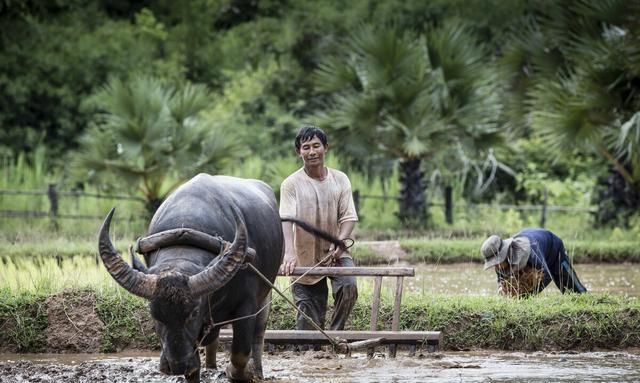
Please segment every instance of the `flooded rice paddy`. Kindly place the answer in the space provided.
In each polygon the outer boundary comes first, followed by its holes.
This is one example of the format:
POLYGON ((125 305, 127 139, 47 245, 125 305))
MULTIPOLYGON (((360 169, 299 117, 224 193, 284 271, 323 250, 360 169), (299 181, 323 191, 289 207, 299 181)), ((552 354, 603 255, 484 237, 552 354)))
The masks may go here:
MULTIPOLYGON (((458 263, 456 264, 430 264, 412 265, 415 269, 415 277, 405 279, 404 290, 423 294, 480 295, 497 295, 497 287, 495 273, 491 270, 484 271, 480 263, 458 263)), ((632 264, 601 264, 581 264, 573 265, 578 277, 590 292, 618 294, 629 296, 640 296, 640 265, 632 264)), ((559 294, 559 291, 552 282, 543 292, 543 294, 559 294)), ((390 277, 385 282, 389 287, 393 287, 395 283, 390 277)))
MULTIPOLYGON (((640 382, 640 350, 621 352, 559 353, 483 352, 462 352, 428 353, 411 356, 399 353, 397 359, 387 359, 383 353, 377 353, 369 360, 364 353, 349 357, 337 356, 327 351, 285 352, 264 355, 265 381, 272 382, 345 383, 350 382, 571 382, 640 382)), ((157 371, 158 361, 157 354, 147 352, 131 353, 112 355, 81 354, 69 355, 26 355, 0 354, 0 382, 59 382, 63 381, 88 383, 109 382, 182 382, 184 378, 166 376, 157 371)), ((227 382, 224 374, 214 370, 202 370, 202 382, 227 382)), ((227 361, 222 357, 220 371, 224 370, 227 361)))
MULTIPOLYGON (((11 290, 39 290, 42 286, 56 290, 71 287, 80 288, 94 286, 116 285, 102 265, 87 257, 73 257, 62 262, 58 262, 54 259, 5 259, 0 270, 0 287, 7 287, 11 290)), ((404 291, 409 293, 457 295, 497 295, 497 287, 495 273, 491 270, 484 271, 480 263, 467 262, 451 264, 422 264, 408 265, 393 263, 388 266, 414 267, 416 276, 404 279, 404 291)), ((590 292, 615 294, 636 297, 640 297, 640 265, 627 263, 600 263, 584 264, 574 264, 577 275, 590 292)), ((395 278, 384 278, 383 282, 389 295, 395 290, 395 278)), ((360 287, 368 286, 373 287, 373 278, 362 277, 357 280, 360 287)), ((542 294, 559 294, 558 290, 552 282, 549 287, 544 290, 542 294)), ((280 277, 277 284, 281 288, 285 288, 290 278, 280 277)))

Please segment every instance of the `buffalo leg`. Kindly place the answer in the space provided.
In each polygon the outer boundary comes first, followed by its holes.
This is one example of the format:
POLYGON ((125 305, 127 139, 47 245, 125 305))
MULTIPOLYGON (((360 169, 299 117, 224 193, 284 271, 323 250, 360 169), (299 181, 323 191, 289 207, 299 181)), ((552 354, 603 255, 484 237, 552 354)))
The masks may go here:
POLYGON ((200 369, 197 370, 196 370, 190 375, 185 375, 185 379, 186 383, 200 383, 200 369))
POLYGON ((204 366, 213 370, 218 370, 218 365, 216 362, 216 354, 218 351, 218 338, 215 340, 208 344, 204 351, 205 357, 204 366))
POLYGON ((265 304, 266 306, 264 309, 256 318, 252 348, 252 358, 254 370, 254 376, 259 379, 264 379, 262 364, 262 354, 264 347, 264 339, 270 307, 271 293, 269 294, 258 308, 262 308, 265 304))
MULTIPOLYGON (((233 322, 233 337, 231 351, 230 362, 226 370, 227 377, 234 381, 251 381, 252 375, 248 365, 251 349, 252 338, 256 320, 253 318, 233 322)), ((239 314, 243 315, 247 314, 239 314)))
POLYGON ((213 342, 206 346, 205 353, 206 357, 205 358, 205 367, 208 369, 217 369, 216 356, 218 345, 218 341, 217 339, 213 341, 213 342))
POLYGON ((218 340, 220 328, 216 327, 213 331, 214 340, 206 346, 205 351, 205 367, 208 369, 217 369, 217 364, 216 355, 219 342, 218 340))

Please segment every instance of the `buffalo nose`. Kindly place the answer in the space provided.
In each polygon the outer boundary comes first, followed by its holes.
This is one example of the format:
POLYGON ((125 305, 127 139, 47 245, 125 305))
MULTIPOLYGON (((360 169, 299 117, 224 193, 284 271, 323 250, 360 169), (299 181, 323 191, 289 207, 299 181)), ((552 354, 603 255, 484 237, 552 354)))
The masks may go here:
POLYGON ((160 371, 165 374, 170 375, 191 375, 195 371, 199 369, 199 359, 190 357, 182 359, 176 360, 168 360, 165 358, 161 358, 160 365, 160 371))
POLYGON ((173 375, 182 375, 186 374, 186 372, 191 370, 192 369, 188 368, 188 363, 185 361, 170 361, 169 365, 170 369, 170 374, 173 375))

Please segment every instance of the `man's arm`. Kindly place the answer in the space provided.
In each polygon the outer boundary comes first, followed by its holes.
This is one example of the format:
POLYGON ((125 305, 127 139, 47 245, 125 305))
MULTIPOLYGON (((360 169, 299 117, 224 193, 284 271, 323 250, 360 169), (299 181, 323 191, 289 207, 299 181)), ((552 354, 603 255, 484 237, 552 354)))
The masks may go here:
POLYGON ((506 280, 507 280, 507 276, 505 272, 495 267, 495 271, 498 285, 498 291, 499 295, 503 295, 505 296, 509 294, 509 291, 508 286, 506 280))
POLYGON ((284 237, 284 242, 285 252, 283 261, 280 267, 280 272, 286 275, 290 275, 293 271, 297 264, 297 258, 295 253, 293 235, 293 224, 290 222, 282 222, 282 226, 284 237))
MULTIPOLYGON (((293 223, 282 221, 281 223, 283 232, 285 253, 282 263, 280 266, 280 272, 290 276, 297 264, 297 257, 294 245, 294 238, 293 223)), ((281 184, 280 202, 279 213, 281 218, 295 217, 297 209, 296 206, 296 190, 289 177, 281 184)))

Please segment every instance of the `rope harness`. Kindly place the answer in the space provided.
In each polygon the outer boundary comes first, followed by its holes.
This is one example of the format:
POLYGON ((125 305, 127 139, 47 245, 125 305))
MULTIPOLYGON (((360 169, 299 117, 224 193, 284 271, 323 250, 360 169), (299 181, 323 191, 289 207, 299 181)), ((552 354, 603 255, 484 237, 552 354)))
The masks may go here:
MULTIPOLYGON (((338 338, 333 338, 326 333, 316 322, 303 311, 297 307, 294 303, 251 263, 244 263, 243 268, 249 267, 258 277, 275 291, 329 341, 333 348, 334 352, 345 353, 349 353, 349 348, 346 340, 338 338)), ((269 299, 259 310, 252 314, 247 315, 216 323, 213 320, 213 315, 209 302, 209 308, 210 322, 204 332, 204 334, 198 342, 198 347, 201 347, 202 343, 216 326, 223 326, 241 320, 252 318, 259 314, 272 303, 273 299, 269 299)), ((287 286, 284 292, 288 291, 291 287, 310 272, 321 265, 325 264, 334 255, 330 253, 287 286)), ((347 249, 354 245, 354 240, 351 238, 346 238, 345 241, 352 241, 344 247, 347 249)))
MULTIPOLYGON (((176 245, 183 245, 199 247, 209 251, 216 250, 221 255, 230 245, 220 237, 207 234, 194 229, 180 228, 157 233, 147 237, 137 239, 134 249, 137 253, 144 254, 159 250, 164 247, 176 245)), ((334 352, 348 354, 351 350, 346 340, 329 336, 313 319, 298 307, 251 263, 256 258, 255 250, 247 247, 246 262, 240 267, 244 269, 249 268, 265 283, 275 291, 329 341, 333 348, 334 352)), ((216 323, 213 319, 210 302, 208 302, 209 312, 209 321, 193 352, 195 353, 216 326, 220 327, 241 320, 252 318, 258 315, 272 303, 272 298, 254 313, 216 323)), ((284 291, 288 290, 296 283, 310 272, 321 265, 326 264, 333 256, 333 252, 331 252, 303 274, 290 283, 284 291)), ((341 247, 345 251, 354 245, 354 240, 350 238, 345 238, 341 247)), ((130 247, 130 252, 133 260, 133 252, 130 247)))

